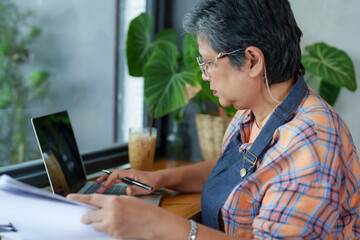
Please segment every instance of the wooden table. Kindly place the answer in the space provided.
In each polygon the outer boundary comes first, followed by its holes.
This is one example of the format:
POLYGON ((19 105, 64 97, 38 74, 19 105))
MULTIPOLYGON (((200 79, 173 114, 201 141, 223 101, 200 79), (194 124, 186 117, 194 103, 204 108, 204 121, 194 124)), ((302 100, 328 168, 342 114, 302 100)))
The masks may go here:
MULTIPOLYGON (((177 215, 188 219, 192 219, 196 221, 200 221, 201 207, 201 193, 181 193, 167 189, 166 189, 159 206, 177 215)), ((184 161, 161 159, 156 159, 153 170, 158 170, 168 168, 187 165, 193 163, 189 161, 184 161)))

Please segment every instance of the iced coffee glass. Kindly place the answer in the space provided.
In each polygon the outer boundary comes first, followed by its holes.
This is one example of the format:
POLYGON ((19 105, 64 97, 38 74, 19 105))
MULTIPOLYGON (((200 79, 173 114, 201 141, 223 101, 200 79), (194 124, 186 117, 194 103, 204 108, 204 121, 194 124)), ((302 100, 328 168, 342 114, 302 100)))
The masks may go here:
POLYGON ((129 135, 129 142, 128 146, 129 154, 129 161, 132 169, 143 170, 151 170, 154 162, 154 157, 155 153, 156 143, 157 132, 155 128, 152 128, 150 137, 150 128, 130 128, 129 135))

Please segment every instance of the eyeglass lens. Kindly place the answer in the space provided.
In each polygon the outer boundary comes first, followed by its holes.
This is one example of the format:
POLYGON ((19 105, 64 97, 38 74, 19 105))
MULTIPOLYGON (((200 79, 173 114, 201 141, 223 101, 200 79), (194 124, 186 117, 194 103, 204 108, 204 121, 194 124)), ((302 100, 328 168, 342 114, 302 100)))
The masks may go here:
POLYGON ((197 63, 198 63, 200 69, 205 76, 207 76, 205 66, 206 65, 204 61, 200 55, 199 57, 195 58, 197 59, 197 63))

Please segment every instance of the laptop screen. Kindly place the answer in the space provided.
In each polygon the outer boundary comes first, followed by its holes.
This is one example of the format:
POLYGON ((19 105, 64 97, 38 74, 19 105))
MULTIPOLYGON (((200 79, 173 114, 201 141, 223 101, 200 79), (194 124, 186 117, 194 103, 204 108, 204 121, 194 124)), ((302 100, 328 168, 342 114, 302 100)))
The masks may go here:
POLYGON ((65 196, 71 192, 75 192, 85 184, 86 180, 86 176, 81 156, 79 152, 69 117, 67 111, 60 112, 32 119, 32 122, 35 133, 45 165, 47 173, 53 192, 65 196))

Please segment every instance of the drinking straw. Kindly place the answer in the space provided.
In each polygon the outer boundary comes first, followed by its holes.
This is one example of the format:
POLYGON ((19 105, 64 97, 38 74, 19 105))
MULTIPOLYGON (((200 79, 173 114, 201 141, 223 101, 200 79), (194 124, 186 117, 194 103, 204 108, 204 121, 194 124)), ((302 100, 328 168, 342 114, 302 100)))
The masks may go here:
POLYGON ((219 107, 219 115, 220 117, 224 117, 225 115, 224 109, 219 107))
POLYGON ((150 126, 150 138, 152 134, 153 120, 154 122, 154 116, 156 105, 155 103, 153 106, 153 107, 151 119, 150 126))

